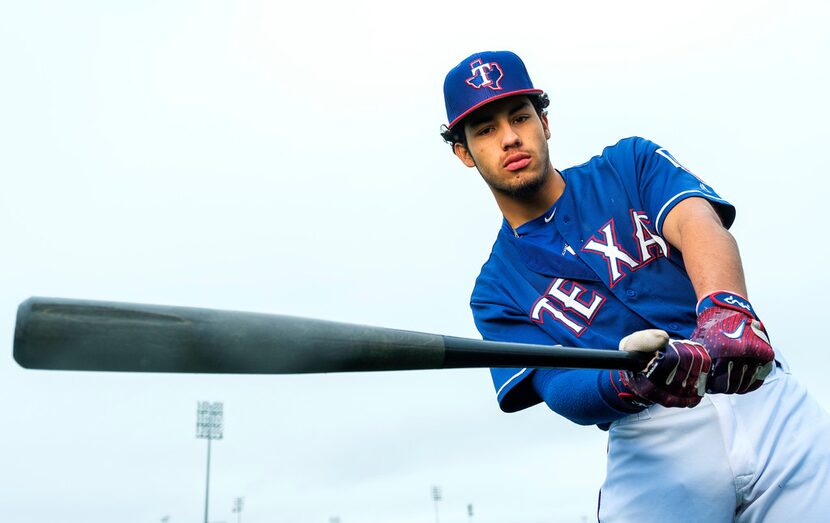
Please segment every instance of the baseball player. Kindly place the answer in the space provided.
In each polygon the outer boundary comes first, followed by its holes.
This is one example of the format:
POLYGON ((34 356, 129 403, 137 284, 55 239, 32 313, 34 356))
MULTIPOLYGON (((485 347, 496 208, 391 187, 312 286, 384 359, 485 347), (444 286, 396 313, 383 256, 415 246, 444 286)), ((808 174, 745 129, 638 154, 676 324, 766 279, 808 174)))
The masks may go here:
POLYGON ((548 147, 547 94, 535 88, 521 59, 509 51, 473 53, 446 74, 444 92, 448 121, 441 133, 465 167, 475 167, 490 189, 504 217, 491 254, 476 281, 470 302, 477 327, 484 339, 556 345, 647 351, 655 355, 641 372, 571 369, 491 369, 500 409, 510 413, 544 402, 550 409, 579 424, 594 425, 609 432, 607 475, 601 489, 597 520, 604 522, 817 522, 830 520, 830 417, 791 375, 785 360, 772 344, 748 297, 736 242, 728 230, 735 217, 735 208, 679 162, 667 149, 641 137, 624 138, 584 163, 561 171, 553 166, 548 147))

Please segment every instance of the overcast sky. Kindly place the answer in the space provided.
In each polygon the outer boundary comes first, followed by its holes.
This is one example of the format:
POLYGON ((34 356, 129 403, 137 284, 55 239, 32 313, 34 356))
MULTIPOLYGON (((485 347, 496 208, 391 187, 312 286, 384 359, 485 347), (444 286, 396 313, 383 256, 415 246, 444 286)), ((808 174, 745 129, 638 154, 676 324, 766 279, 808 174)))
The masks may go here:
POLYGON ((198 1, 5 2, 0 10, 0 230, 4 245, 0 268, 0 521, 12 523, 203 521, 206 441, 194 438, 197 401, 225 402, 225 438, 213 444, 211 521, 234 523, 233 498, 246 498, 241 521, 309 523, 421 523, 435 520, 430 486, 441 485, 440 522, 465 523, 467 503, 473 503, 476 523, 547 523, 591 521, 604 472, 605 432, 571 424, 541 406, 513 415, 499 413, 487 370, 295 376, 216 376, 42 372, 22 370, 11 358, 16 305, 32 295, 166 304, 277 313, 478 338, 468 308, 469 293, 502 219, 479 175, 458 163, 437 133, 446 119, 441 91, 444 74, 465 56, 480 50, 511 49, 524 58, 535 84, 551 94, 552 158, 559 169, 583 162, 620 138, 637 134, 656 141, 738 207, 736 226, 753 303, 795 372, 826 408, 830 403, 822 325, 826 324, 830 286, 826 271, 827 141, 830 118, 830 9, 825 2, 625 2, 316 2, 198 1))

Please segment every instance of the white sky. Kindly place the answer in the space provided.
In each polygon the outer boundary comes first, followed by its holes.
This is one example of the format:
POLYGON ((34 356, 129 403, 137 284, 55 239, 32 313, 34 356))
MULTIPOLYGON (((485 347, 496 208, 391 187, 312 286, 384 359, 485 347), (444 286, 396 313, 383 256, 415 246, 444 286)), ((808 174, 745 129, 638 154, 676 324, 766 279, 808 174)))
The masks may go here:
POLYGON ((595 428, 576 426, 540 407, 509 416, 498 412, 487 370, 304 376, 199 376, 37 372, 22 370, 11 358, 16 305, 31 295, 155 303, 269 312, 478 338, 466 305, 474 278, 489 251, 501 218, 484 183, 452 157, 437 133, 445 117, 441 88, 446 71, 473 51, 510 48, 524 58, 536 85, 550 92, 553 160, 560 169, 583 161, 624 136, 641 135, 662 145, 739 207, 734 233, 740 243, 753 302, 796 373, 826 407, 830 403, 821 330, 827 311, 825 219, 830 78, 830 9, 825 2, 631 2, 389 2, 301 3, 146 1, 6 2, 0 9, 0 230, 5 248, 0 263, 0 413, 0 522, 103 522, 202 521, 206 442, 194 439, 196 402, 225 401, 227 438, 213 445, 211 521, 234 521, 233 498, 245 496, 243 522, 271 522, 414 523, 434 520, 430 486, 442 485, 441 522, 466 522, 466 504, 474 503, 476 523, 538 523, 591 521, 604 471, 605 434, 595 428))

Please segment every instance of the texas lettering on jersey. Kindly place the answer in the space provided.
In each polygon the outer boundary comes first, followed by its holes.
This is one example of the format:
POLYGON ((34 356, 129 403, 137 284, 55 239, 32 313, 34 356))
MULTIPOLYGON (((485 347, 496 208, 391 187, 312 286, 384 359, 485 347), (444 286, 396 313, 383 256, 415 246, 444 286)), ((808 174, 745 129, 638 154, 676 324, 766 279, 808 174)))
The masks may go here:
POLYGON ((630 210, 632 225, 632 232, 638 251, 636 257, 625 250, 617 239, 616 225, 613 218, 599 229, 599 233, 591 237, 582 247, 582 252, 601 255, 606 261, 608 268, 608 287, 612 288, 629 273, 638 270, 653 261, 661 257, 667 257, 669 253, 669 247, 666 241, 650 229, 651 222, 643 211, 630 210))
MULTIPOLYGON (((618 241, 617 226, 614 219, 610 219, 583 246, 582 251, 593 255, 598 254, 604 258, 608 267, 608 288, 612 287, 628 274, 641 268, 661 257, 668 257, 669 247, 664 239, 650 229, 651 222, 645 212, 632 210, 630 211, 631 221, 631 234, 638 249, 636 255, 627 252, 618 241)), ((594 290, 590 290, 576 282, 562 278, 555 278, 545 293, 536 300, 530 310, 530 319, 536 323, 543 323, 548 319, 552 319, 566 327, 578 337, 586 331, 607 298, 594 290)))
POLYGON ((579 337, 590 324, 605 301, 605 297, 594 291, 590 291, 575 282, 561 278, 555 278, 546 292, 531 306, 530 317, 535 323, 544 323, 546 315, 561 323, 579 337))

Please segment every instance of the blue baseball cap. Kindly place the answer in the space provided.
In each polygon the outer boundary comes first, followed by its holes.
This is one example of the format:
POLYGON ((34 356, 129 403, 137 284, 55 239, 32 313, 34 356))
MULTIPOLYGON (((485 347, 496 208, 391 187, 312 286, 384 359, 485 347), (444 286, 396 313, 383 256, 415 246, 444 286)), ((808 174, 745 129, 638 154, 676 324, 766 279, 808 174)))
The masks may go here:
POLYGON ((447 73, 444 84, 444 95, 447 114, 450 129, 473 111, 492 101, 510 96, 525 94, 540 94, 544 91, 534 88, 524 63, 516 54, 509 51, 487 51, 470 55, 447 73))

